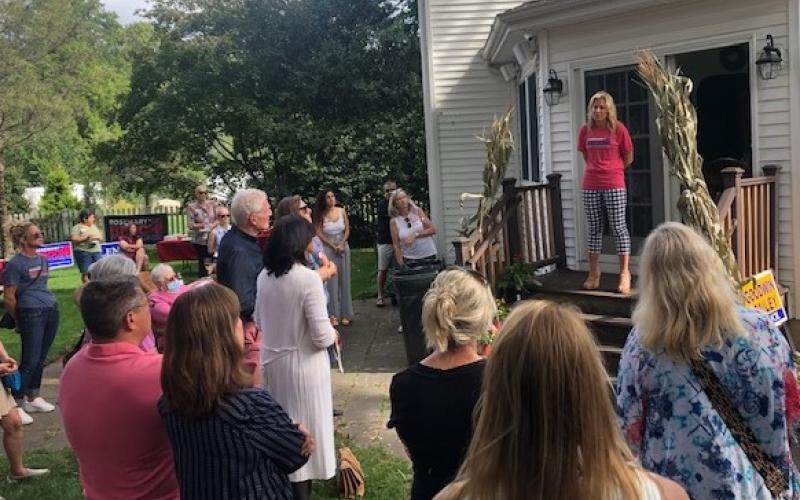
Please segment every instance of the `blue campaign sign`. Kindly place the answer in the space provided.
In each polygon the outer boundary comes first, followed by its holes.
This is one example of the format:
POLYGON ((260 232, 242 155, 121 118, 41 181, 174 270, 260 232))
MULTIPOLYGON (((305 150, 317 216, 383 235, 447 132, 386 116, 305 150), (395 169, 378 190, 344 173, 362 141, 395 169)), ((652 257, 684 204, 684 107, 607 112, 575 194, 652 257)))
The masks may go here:
POLYGON ((110 242, 106 243, 101 243, 101 252, 103 256, 106 256, 116 254, 120 252, 120 247, 118 242, 110 242))
POLYGON ((70 267, 75 264, 72 245, 68 240, 64 242, 50 243, 44 245, 37 249, 37 253, 44 256, 47 260, 49 270, 70 267))

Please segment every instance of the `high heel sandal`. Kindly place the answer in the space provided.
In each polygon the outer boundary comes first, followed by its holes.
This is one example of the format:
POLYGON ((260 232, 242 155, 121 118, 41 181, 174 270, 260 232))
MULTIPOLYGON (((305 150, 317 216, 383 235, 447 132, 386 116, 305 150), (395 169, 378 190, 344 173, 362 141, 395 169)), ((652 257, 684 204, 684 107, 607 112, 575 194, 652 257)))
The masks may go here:
POLYGON ((594 275, 590 273, 587 278, 583 284, 583 288, 587 290, 593 290, 598 289, 600 285, 601 273, 594 275))
POLYGON ((631 276, 630 272, 624 272, 619 274, 619 285, 617 289, 618 293, 625 295, 629 295, 631 290, 631 276))

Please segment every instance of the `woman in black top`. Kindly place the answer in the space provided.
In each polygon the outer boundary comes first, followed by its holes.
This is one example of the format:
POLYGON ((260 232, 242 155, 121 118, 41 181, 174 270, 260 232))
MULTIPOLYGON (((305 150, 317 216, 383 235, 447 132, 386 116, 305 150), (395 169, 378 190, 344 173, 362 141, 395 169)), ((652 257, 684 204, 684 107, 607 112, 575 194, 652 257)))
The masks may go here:
POLYGON ((234 293, 221 285, 209 284, 186 292, 177 299, 172 307, 167 326, 162 378, 163 395, 159 402, 159 409, 172 445, 182 499, 293 499, 288 474, 305 464, 314 446, 307 429, 292 422, 286 413, 265 390, 248 388, 248 377, 242 367, 244 339, 238 301, 234 293))
POLYGON ((419 363, 394 376, 390 387, 391 413, 388 428, 395 428, 412 461, 414 474, 411 496, 412 500, 429 500, 454 478, 463 459, 472 435, 472 414, 480 393, 485 361, 477 352, 477 340, 489 327, 496 313, 495 303, 485 279, 475 272, 461 269, 451 269, 439 274, 424 298, 422 317, 427 344, 434 352, 419 363))

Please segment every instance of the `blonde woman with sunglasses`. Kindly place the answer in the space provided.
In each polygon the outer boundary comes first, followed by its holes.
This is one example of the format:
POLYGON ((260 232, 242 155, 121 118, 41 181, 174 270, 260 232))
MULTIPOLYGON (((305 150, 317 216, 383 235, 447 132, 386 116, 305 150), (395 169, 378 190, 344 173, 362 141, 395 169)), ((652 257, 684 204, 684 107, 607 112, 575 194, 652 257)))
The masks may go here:
POLYGON ((436 233, 436 229, 424 211, 413 203, 407 193, 402 189, 396 189, 390 197, 388 206, 389 216, 391 218, 390 229, 396 263, 401 266, 405 264, 411 264, 416 262, 432 260, 436 259, 437 251, 433 237, 436 233))

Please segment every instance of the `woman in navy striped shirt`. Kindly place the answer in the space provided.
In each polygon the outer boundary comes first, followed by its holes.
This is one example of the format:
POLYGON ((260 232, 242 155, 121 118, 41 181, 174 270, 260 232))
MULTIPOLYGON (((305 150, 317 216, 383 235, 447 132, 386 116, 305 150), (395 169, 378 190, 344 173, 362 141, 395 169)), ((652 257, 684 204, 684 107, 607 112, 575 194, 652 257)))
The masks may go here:
POLYGON ((305 464, 315 445, 306 428, 292 422, 286 413, 267 391, 248 387, 248 378, 242 367, 243 351, 243 332, 236 295, 222 285, 210 284, 185 293, 174 303, 168 319, 162 375, 163 395, 158 404, 173 450, 182 499, 292 499, 292 491, 288 475, 305 464))

